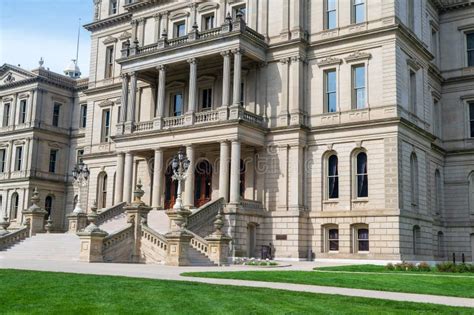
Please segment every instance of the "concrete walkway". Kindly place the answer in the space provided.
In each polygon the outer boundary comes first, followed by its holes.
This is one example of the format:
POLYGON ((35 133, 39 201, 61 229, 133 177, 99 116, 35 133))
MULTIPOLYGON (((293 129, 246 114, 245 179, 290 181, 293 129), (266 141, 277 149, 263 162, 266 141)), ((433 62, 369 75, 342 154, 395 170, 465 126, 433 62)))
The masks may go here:
MULTIPOLYGON (((474 307, 474 299, 418 294, 388 292, 368 290, 307 285, 267 282, 236 280, 201 278, 183 277, 179 274, 186 272, 231 271, 263 270, 261 268, 246 266, 208 267, 175 267, 156 265, 118 264, 91 264, 76 262, 36 260, 37 261, 3 259, 0 254, 0 269, 16 269, 86 274, 123 276, 141 278, 197 282, 213 284, 278 289, 291 291, 339 295, 401 301, 427 303, 464 307, 474 307)), ((329 266, 334 264, 323 262, 295 262, 289 267, 268 269, 264 270, 293 270, 310 271, 316 266, 329 266)))

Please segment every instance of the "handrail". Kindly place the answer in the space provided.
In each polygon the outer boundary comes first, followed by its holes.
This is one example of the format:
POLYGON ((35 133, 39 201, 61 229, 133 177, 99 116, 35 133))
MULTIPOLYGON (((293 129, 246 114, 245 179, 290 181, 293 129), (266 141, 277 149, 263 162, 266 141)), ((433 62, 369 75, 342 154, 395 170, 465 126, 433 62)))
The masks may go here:
POLYGON ((127 239, 129 236, 133 236, 133 229, 134 225, 129 223, 126 227, 116 232, 105 237, 103 241, 103 248, 104 252, 112 247, 117 244, 122 242, 122 241, 127 239))
POLYGON ((106 221, 113 218, 114 217, 123 213, 124 211, 124 207, 126 204, 126 202, 123 202, 104 210, 99 213, 98 213, 96 225, 100 226, 102 224, 106 221))
POLYGON ((151 237, 155 238, 160 242, 164 244, 165 245, 164 248, 166 251, 166 245, 168 244, 167 240, 163 235, 146 225, 142 225, 142 238, 147 234, 151 235, 150 236, 150 238, 146 238, 151 241, 151 237))
POLYGON ((29 237, 29 227, 25 226, 20 229, 0 237, 0 251, 5 249, 29 237))
POLYGON ((219 210, 223 207, 224 203, 224 198, 220 198, 213 201, 207 203, 202 206, 196 211, 189 216, 187 220, 187 229, 191 230, 201 225, 202 221, 210 221, 218 214, 219 210))
POLYGON ((208 252, 209 246, 208 242, 206 240, 195 233, 187 229, 184 231, 192 235, 193 237, 190 242, 191 246, 203 254, 207 256, 208 256, 208 252))

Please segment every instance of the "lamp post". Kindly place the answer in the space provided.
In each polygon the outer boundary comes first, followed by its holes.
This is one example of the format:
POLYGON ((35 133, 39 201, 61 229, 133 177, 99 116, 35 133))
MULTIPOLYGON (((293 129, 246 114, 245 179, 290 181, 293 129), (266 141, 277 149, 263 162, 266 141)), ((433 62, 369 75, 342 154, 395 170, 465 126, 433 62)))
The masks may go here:
POLYGON ((174 210, 182 209, 182 183, 187 177, 187 171, 189 167, 190 163, 189 159, 187 158, 182 149, 180 149, 177 154, 172 161, 172 165, 173 173, 172 179, 178 182, 177 194, 177 198, 175 203, 173 207, 174 210))
POLYGON ((79 214, 80 213, 84 213, 83 209, 82 209, 80 204, 81 202, 81 188, 86 186, 90 173, 89 169, 88 169, 87 165, 80 161, 74 168, 72 172, 74 185, 77 187, 78 193, 78 199, 74 211, 73 209, 73 213, 79 214))

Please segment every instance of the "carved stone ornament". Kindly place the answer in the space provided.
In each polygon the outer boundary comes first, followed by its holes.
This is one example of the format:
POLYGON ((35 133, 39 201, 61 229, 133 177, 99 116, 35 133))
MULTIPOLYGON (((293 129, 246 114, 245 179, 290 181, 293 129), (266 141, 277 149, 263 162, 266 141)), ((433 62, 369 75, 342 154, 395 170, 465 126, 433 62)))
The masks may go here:
POLYGON ((114 43, 117 42, 118 39, 111 36, 109 36, 102 42, 107 45, 108 44, 114 43))
POLYGON ((15 80, 15 79, 12 74, 13 73, 9 73, 4 80, 4 83, 9 84, 9 83, 13 83, 15 80))
POLYGON ((328 57, 317 61, 317 65, 320 67, 322 66, 333 65, 337 65, 341 64, 342 60, 342 59, 334 57, 328 57))
POLYGON ((123 32, 119 37, 120 40, 126 40, 130 38, 131 38, 131 33, 130 33, 127 31, 123 32))
POLYGON ((355 52, 346 57, 345 60, 347 62, 357 61, 362 60, 367 60, 371 58, 371 54, 366 52, 355 51, 355 52))
POLYGON ((110 100, 105 100, 101 102, 97 105, 100 107, 114 106, 113 105, 115 104, 110 100))

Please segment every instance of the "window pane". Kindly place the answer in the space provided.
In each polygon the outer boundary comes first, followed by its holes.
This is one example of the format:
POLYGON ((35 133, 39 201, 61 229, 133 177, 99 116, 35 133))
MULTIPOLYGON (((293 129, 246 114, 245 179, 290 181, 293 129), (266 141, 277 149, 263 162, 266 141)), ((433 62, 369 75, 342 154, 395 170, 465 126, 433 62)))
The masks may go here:
POLYGON ((338 229, 330 229, 329 232, 329 239, 336 240, 334 239, 338 239, 338 229))
POLYGON ((470 124, 470 137, 473 138, 474 138, 474 121, 471 121, 470 124))
POLYGON ((365 88, 361 88, 356 90, 356 105, 357 109, 361 109, 366 107, 365 96, 365 88))
POLYGON ((468 53, 468 66, 470 67, 474 67, 474 50, 469 52, 468 53))
POLYGON ((327 13, 327 29, 331 29, 336 28, 336 11, 331 11, 327 13))
POLYGON ((328 181, 329 187, 329 197, 330 199, 334 199, 339 197, 338 190, 338 177, 330 177, 328 181))
POLYGON ((174 116, 178 116, 182 115, 183 105, 183 101, 182 94, 175 94, 174 97, 174 102, 173 106, 174 116))
POLYGON ((369 233, 368 229, 358 229, 358 239, 361 240, 368 240, 369 238, 369 233))
POLYGON ((365 21, 365 8, 364 4, 358 4, 360 5, 356 5, 354 9, 355 19, 354 23, 361 23, 365 21))
POLYGON ((357 174, 366 174, 367 172, 367 156, 366 154, 362 152, 357 155, 357 174))
POLYGON ((367 241, 359 241, 359 251, 369 251, 369 242, 367 241))
POLYGON ((338 160, 337 156, 333 155, 329 158, 328 165, 329 163, 329 170, 328 172, 329 176, 337 176, 338 174, 338 160))
POLYGON ((354 80, 355 88, 358 88, 365 87, 365 66, 356 66, 358 67, 354 67, 354 80))
POLYGON ((467 49, 474 49, 474 33, 469 33, 471 34, 467 34, 467 49))
POLYGON ((336 0, 327 0, 327 11, 334 10, 336 9, 336 0))
POLYGON ((332 251, 338 251, 339 249, 339 241, 335 240, 330 240, 329 243, 329 250, 332 251))
POLYGON ((335 92, 336 90, 336 71, 332 70, 326 72, 327 79, 327 92, 335 92))

